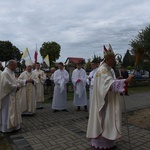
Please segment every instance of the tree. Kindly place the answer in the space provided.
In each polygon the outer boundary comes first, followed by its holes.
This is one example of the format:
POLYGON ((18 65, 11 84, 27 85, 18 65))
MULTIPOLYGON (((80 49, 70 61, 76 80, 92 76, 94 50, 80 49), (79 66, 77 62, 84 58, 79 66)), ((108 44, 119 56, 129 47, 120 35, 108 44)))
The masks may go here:
POLYGON ((41 45, 43 46, 40 48, 40 53, 43 58, 44 59, 48 53, 49 56, 49 59, 50 65, 54 63, 60 56, 60 51, 61 47, 58 43, 54 42, 45 42, 41 45))
POLYGON ((133 66, 134 64, 133 56, 130 54, 129 50, 127 50, 124 56, 123 60, 123 64, 122 64, 124 67, 133 66))
POLYGON ((9 41, 0 41, 0 57, 1 55, 0 60, 1 61, 3 62, 4 60, 6 62, 12 59, 16 59, 14 60, 19 61, 21 60, 21 54, 20 50, 9 41))
POLYGON ((150 73, 150 66, 149 68, 150 64, 150 25, 148 26, 144 29, 141 30, 135 38, 135 39, 130 41, 131 51, 132 54, 135 55, 138 49, 142 49, 144 50, 144 54, 142 55, 142 59, 140 59, 140 62, 139 67, 145 70, 148 70, 150 73))
POLYGON ((100 60, 102 60, 100 56, 96 56, 95 53, 92 61, 94 61, 98 63, 102 61, 100 60))
POLYGON ((90 70, 91 68, 91 60, 90 57, 87 61, 86 66, 86 70, 90 70))

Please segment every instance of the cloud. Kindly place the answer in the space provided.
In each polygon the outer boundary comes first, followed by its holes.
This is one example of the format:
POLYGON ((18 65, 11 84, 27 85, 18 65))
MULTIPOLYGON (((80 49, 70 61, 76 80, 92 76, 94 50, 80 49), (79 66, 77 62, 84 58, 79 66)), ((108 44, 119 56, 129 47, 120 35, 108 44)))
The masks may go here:
POLYGON ((87 59, 92 58, 94 54, 103 56, 103 47, 104 43, 106 46, 110 43, 116 53, 125 54, 126 50, 130 48, 129 44, 131 39, 134 39, 137 35, 139 31, 149 25, 150 14, 149 9, 150 2, 147 0, 128 0, 124 1, 116 0, 103 1, 95 0, 78 0, 74 1, 70 0, 43 0, 45 1, 35 0, 30 1, 28 0, 20 0, 22 1, 15 0, 9 1, 1 0, 0 7, 1 18, 0 19, 0 40, 9 40, 17 47, 23 52, 27 46, 32 56, 33 55, 37 44, 39 50, 43 43, 43 42, 54 41, 61 45, 61 56, 59 60, 65 61, 67 57, 82 57, 87 59))

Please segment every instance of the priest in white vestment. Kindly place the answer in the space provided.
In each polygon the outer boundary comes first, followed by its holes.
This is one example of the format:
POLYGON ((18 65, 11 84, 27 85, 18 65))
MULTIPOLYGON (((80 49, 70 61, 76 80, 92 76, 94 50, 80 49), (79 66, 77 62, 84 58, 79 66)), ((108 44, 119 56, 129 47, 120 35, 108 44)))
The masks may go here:
POLYGON ((67 87, 66 85, 69 81, 69 74, 64 68, 64 66, 62 62, 61 61, 58 65, 58 71, 57 69, 54 73, 54 82, 55 86, 54 87, 54 93, 53 97, 52 106, 53 112, 55 112, 59 110, 65 111, 69 111, 67 109, 67 87))
POLYGON ((92 70, 88 76, 87 81, 88 86, 89 84, 89 111, 90 109, 92 98, 93 89, 94 79, 95 74, 98 68, 97 66, 97 62, 96 61, 92 61, 91 64, 91 68, 92 70))
POLYGON ((17 66, 17 62, 14 60, 10 60, 7 66, 1 74, 0 85, 0 100, 1 104, 0 111, 0 131, 4 133, 9 132, 15 131, 20 129, 20 125, 22 121, 21 116, 20 110, 19 107, 19 102, 17 98, 16 94, 20 87, 20 86, 17 82, 16 77, 15 79, 15 74, 14 72, 17 66))
POLYGON ((87 100, 86 87, 87 75, 85 70, 83 69, 82 68, 82 63, 78 63, 77 66, 77 67, 72 73, 72 81, 74 88, 74 97, 73 104, 77 107, 77 111, 80 111, 81 106, 83 106, 85 111, 87 111, 87 100))
POLYGON ((87 132, 87 138, 91 138, 91 144, 94 148, 105 149, 110 149, 115 146, 115 140, 116 140, 121 137, 121 115, 122 111, 121 110, 120 92, 124 92, 126 89, 126 84, 127 82, 131 82, 133 78, 133 76, 128 77, 130 78, 120 80, 114 79, 115 77, 113 72, 112 67, 115 63, 115 56, 113 51, 111 45, 109 45, 109 49, 107 50, 104 45, 104 56, 105 60, 104 61, 99 67, 95 75, 94 82, 92 101, 88 123, 87 132))
POLYGON ((37 62, 35 65, 35 70, 32 72, 38 77, 39 81, 36 85, 36 91, 37 97, 36 101, 37 99, 37 104, 36 108, 38 109, 42 109, 43 108, 42 103, 43 101, 44 103, 44 84, 46 79, 46 75, 43 70, 40 69, 40 63, 37 62))
POLYGON ((36 85, 39 81, 38 77, 34 74, 32 70, 33 62, 31 60, 27 60, 26 63, 26 70, 20 74, 19 78, 18 76, 18 81, 20 82, 21 86, 20 92, 22 96, 21 99, 21 110, 23 115, 33 115, 35 113, 36 107, 37 94, 36 91, 36 85))

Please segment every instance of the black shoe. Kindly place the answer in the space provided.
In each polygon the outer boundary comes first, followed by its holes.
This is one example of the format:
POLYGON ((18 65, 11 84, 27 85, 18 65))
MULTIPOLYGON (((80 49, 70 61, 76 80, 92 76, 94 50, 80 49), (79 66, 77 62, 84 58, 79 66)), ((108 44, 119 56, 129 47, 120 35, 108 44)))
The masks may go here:
POLYGON ((41 106, 39 107, 35 108, 37 109, 43 109, 43 107, 41 106))
POLYGON ((88 111, 87 106, 84 106, 85 113, 86 112, 88 111))
POLYGON ((13 130, 16 132, 21 130, 22 128, 20 126, 20 128, 13 130))
POLYGON ((112 150, 117 150, 117 146, 116 145, 112 147, 112 150))
POLYGON ((25 116, 34 116, 35 114, 36 113, 26 112, 24 114, 24 112, 20 115, 25 116))
POLYGON ((1 133, 5 134, 9 134, 19 132, 21 130, 21 126, 20 128, 12 130, 12 131, 5 132, 1 131, 1 133))
POLYGON ((77 111, 80 111, 80 106, 78 106, 77 109, 77 111))
POLYGON ((58 111, 59 110, 54 109, 53 112, 54 113, 58 111))
POLYGON ((64 111, 68 112, 68 110, 66 109, 61 110, 64 111))

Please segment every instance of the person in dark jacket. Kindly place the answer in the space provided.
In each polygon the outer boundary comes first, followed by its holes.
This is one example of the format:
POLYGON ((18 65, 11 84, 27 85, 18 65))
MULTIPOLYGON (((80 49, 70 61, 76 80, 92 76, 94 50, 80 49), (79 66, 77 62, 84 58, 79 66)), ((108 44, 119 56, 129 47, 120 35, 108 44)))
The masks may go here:
MULTIPOLYGON (((121 70, 121 77, 124 79, 128 78, 129 76, 128 72, 125 67, 122 67, 121 70)), ((125 95, 129 96, 128 91, 126 89, 125 95)), ((127 85, 128 87, 128 84, 127 85)))

